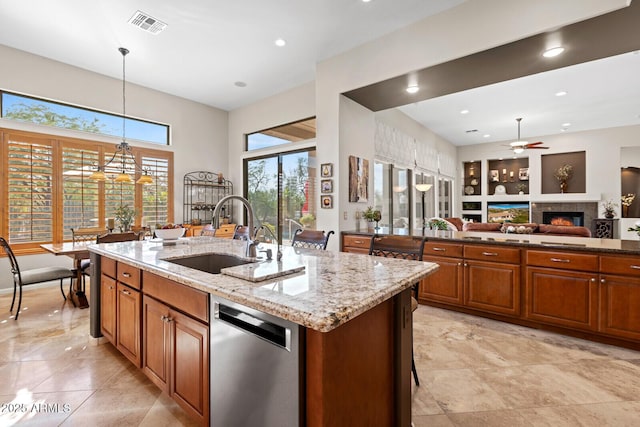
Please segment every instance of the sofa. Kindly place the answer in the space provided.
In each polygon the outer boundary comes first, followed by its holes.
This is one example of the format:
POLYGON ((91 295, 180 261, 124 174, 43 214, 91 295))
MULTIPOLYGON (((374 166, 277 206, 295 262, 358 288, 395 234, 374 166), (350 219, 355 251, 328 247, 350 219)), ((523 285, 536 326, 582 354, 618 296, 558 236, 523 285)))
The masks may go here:
POLYGON ((486 223, 466 222, 459 218, 444 218, 459 231, 496 232, 522 234, 540 234, 560 236, 581 237, 591 237, 592 234, 589 228, 581 226, 567 226, 543 224, 531 223, 522 224, 512 223, 486 223))

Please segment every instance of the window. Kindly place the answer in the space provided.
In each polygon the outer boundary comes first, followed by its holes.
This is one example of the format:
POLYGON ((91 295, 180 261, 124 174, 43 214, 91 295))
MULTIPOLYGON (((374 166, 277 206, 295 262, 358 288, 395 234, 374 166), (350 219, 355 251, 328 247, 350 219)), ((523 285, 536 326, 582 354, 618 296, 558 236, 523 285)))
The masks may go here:
POLYGON ((315 118, 311 118, 258 132, 247 135, 247 151, 249 151, 272 147, 299 141, 312 139, 316 137, 316 122, 315 118))
MULTIPOLYGON (((2 91, 0 101, 2 106, 0 117, 12 120, 88 132, 97 134, 120 137, 123 133, 122 124, 123 126, 122 115, 112 114, 85 108, 23 95, 2 91)), ((169 132, 170 128, 168 125, 132 118, 126 118, 126 138, 163 145, 169 145, 169 132)))
POLYGON ((439 216, 443 218, 452 217, 452 207, 453 203, 452 196, 452 189, 453 183, 451 179, 447 178, 440 177, 438 180, 438 196, 439 204, 438 208, 439 216))
MULTIPOLYGON (((131 147, 133 154, 140 163, 149 168, 154 180, 152 185, 119 184, 110 179, 104 182, 91 181, 89 177, 96 164, 103 163, 113 155, 115 144, 64 138, 27 132, 0 130, 1 141, 0 150, 2 165, 0 180, 0 212, 6 213, 7 220, 0 223, 0 235, 5 236, 19 250, 38 249, 40 243, 57 242, 71 239, 70 228, 95 227, 105 227, 107 218, 113 218, 115 209, 122 204, 128 205, 136 210, 136 225, 152 225, 173 221, 172 152, 131 147)), ((133 175, 132 165, 127 167, 133 175)))

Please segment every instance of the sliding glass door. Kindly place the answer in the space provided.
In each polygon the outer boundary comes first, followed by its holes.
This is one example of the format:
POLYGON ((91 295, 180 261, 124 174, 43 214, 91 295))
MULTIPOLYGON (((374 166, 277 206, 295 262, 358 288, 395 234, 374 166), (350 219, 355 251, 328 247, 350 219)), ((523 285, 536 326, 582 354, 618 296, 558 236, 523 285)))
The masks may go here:
POLYGON ((316 161, 315 150, 300 151, 283 153, 245 160, 246 187, 245 192, 254 210, 256 226, 263 227, 259 235, 261 239, 269 241, 275 238, 285 244, 289 244, 295 230, 304 228, 315 229, 316 220, 316 161))

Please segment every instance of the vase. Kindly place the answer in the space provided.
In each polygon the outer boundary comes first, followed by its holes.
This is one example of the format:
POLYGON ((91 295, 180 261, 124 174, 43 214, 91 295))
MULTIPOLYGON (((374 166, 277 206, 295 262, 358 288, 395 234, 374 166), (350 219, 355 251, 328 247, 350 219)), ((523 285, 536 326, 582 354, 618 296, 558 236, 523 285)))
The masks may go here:
POLYGON ((614 213, 612 212, 605 212, 605 218, 609 219, 613 219, 614 217, 614 213))
POLYGON ((629 206, 623 205, 622 206, 622 217, 624 218, 629 217, 629 206))
POLYGON ((374 232, 375 230, 375 222, 373 221, 368 221, 367 224, 367 231, 370 232, 374 232))
POLYGON ((566 192, 568 188, 568 184, 567 181, 560 181, 560 189, 561 193, 565 193, 566 192))

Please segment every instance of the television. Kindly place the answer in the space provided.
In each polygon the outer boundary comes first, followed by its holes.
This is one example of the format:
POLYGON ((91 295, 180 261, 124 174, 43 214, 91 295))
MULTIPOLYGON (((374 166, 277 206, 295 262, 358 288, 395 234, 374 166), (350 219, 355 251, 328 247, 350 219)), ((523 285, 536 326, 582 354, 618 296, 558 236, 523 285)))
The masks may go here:
POLYGON ((498 223, 508 222, 515 223, 530 223, 530 204, 527 202, 487 202, 487 222, 498 223))

